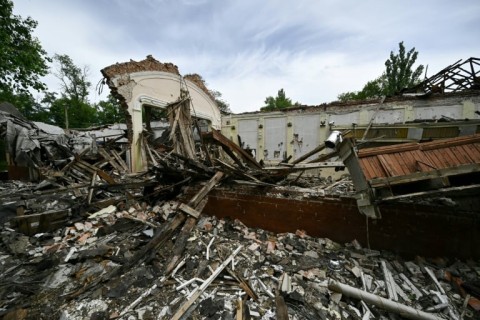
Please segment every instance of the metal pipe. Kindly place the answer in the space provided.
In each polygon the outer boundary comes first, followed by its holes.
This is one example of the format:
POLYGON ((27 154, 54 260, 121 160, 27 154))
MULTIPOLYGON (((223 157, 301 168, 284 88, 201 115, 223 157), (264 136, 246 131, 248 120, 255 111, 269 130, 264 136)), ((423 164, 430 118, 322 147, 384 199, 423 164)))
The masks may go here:
POLYGON ((325 142, 325 146, 332 149, 336 149, 337 145, 342 142, 342 136, 340 131, 332 131, 331 133, 325 142))
POLYGON ((444 319, 433 314, 424 312, 413 308, 388 299, 383 298, 378 296, 356 288, 340 283, 334 280, 330 280, 328 284, 328 289, 337 292, 341 293, 352 298, 358 299, 370 304, 374 305, 387 311, 396 313, 407 319, 426 320, 444 320, 444 319))

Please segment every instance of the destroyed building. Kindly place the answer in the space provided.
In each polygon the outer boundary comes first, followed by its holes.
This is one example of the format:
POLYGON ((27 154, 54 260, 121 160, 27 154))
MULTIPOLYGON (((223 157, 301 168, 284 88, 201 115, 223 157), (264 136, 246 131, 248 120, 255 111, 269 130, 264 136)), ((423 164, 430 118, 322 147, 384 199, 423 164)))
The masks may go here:
POLYGON ((286 111, 221 116, 200 77, 182 77, 175 64, 161 63, 150 56, 143 60, 116 64, 101 70, 110 88, 120 101, 127 114, 127 124, 66 133, 61 129, 27 121, 10 109, 0 112, 0 127, 5 146, 10 174, 37 182, 11 180, 0 183, 2 289, 0 314, 6 319, 401 319, 480 319, 480 275, 478 175, 480 164, 480 95, 476 57, 456 63, 401 95, 374 101, 293 108, 286 111), (169 126, 159 130, 167 133, 170 144, 152 144, 148 108, 161 108, 167 111, 169 126))

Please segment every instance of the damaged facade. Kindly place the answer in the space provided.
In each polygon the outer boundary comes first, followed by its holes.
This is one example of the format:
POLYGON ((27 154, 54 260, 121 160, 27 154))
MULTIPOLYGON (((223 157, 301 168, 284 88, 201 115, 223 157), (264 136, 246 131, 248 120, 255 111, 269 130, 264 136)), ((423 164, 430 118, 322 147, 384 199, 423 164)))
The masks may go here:
POLYGON ((130 144, 130 162, 133 173, 146 169, 146 161, 141 149, 143 126, 142 112, 144 107, 164 109, 168 106, 177 103, 183 99, 190 105, 191 111, 197 118, 207 120, 212 128, 220 129, 221 121, 220 112, 213 99, 201 80, 196 76, 182 77, 179 72, 177 66, 170 63, 163 64, 149 55, 146 59, 138 62, 134 61, 118 63, 102 69, 102 73, 113 94, 118 98, 126 112, 128 131, 128 137, 130 144))
POLYGON ((23 164, 22 159, 29 159, 26 168, 35 168, 41 183, 11 181, 0 184, 1 238, 0 270, 2 274, 1 315, 6 319, 382 319, 403 317, 411 319, 479 319, 480 234, 478 193, 480 94, 471 87, 455 93, 435 95, 399 97, 366 104, 334 104, 279 112, 233 115, 222 118, 200 77, 180 77, 177 67, 148 58, 140 62, 133 61, 104 68, 101 72, 127 112, 127 125, 79 132, 58 133, 56 128, 30 123, 9 112, 1 113, 0 124, 13 164, 23 164), (169 119, 168 138, 172 145, 154 145, 145 137, 142 110, 152 107, 165 108, 169 119), (195 118, 208 121, 208 132, 198 129, 195 118), (363 203, 362 192, 370 197, 363 203), (381 145, 404 142, 393 147, 381 145), (364 203, 372 210, 361 210, 364 203))

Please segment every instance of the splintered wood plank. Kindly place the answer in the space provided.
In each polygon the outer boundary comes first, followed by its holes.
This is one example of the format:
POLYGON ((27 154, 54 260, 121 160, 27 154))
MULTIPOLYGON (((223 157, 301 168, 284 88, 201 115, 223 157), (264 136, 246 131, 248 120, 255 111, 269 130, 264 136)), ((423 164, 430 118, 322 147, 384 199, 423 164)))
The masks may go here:
POLYGON ((405 160, 408 171, 411 173, 417 172, 418 170, 417 162, 414 156, 414 151, 408 151, 410 152, 405 152, 404 157, 405 155, 405 160))
POLYGON ((112 166, 115 169, 120 172, 124 171, 123 170, 123 168, 117 163, 115 159, 111 157, 105 149, 101 148, 99 148, 98 151, 112 166))
POLYGON ((453 146, 452 148, 445 149, 444 153, 448 162, 449 162, 450 166, 457 166, 462 163, 457 159, 457 158, 454 153, 454 150, 452 150, 453 146))
POLYGON ((480 144, 471 144, 469 145, 463 145, 462 147, 471 160, 471 162, 480 163, 480 144))
POLYGON ((179 206, 179 209, 185 213, 186 213, 195 218, 197 218, 199 217, 201 213, 193 208, 185 204, 181 203, 179 206))
MULTIPOLYGON (((166 271, 167 274, 171 272, 175 267, 180 260, 182 254, 184 250, 189 236, 191 232, 197 221, 196 217, 190 216, 186 220, 175 242, 174 246, 172 250, 173 254, 171 258, 167 264, 166 271)), ((194 209, 200 214, 207 202, 202 202, 206 196, 215 186, 220 180, 225 173, 218 171, 199 192, 197 192, 193 198, 189 201, 187 206, 194 209)))
POLYGON ((400 175, 404 175, 412 173, 408 168, 408 167, 405 161, 406 156, 405 153, 400 154, 398 153, 394 153, 390 155, 390 160, 395 162, 396 167, 399 171, 400 175))
POLYGON ((359 164, 363 172, 363 173, 367 180, 371 179, 372 172, 373 170, 368 160, 368 158, 362 158, 360 159, 359 160, 359 164))
POLYGON ((219 265, 209 278, 204 281, 203 283, 187 301, 183 303, 172 317, 171 320, 177 320, 181 319, 184 314, 192 305, 202 294, 205 290, 217 277, 233 259, 238 253, 241 250, 242 246, 239 246, 223 263, 219 265))
POLYGON ((388 177, 401 175, 399 172, 398 168, 395 167, 395 164, 390 161, 389 157, 387 157, 383 155, 378 155, 377 157, 380 162, 381 165, 384 169, 387 174, 388 177))
POLYGON ((128 172, 130 170, 125 162, 116 151, 117 150, 111 150, 112 155, 114 156, 117 161, 121 166, 124 170, 124 171, 128 172))
POLYGON ((383 177, 387 176, 375 155, 371 157, 367 157, 359 160, 362 161, 365 165, 365 169, 366 167, 367 171, 365 175, 367 179, 371 179, 377 177, 383 177))
POLYGON ((465 164, 465 158, 462 153, 463 152, 459 152, 459 148, 456 146, 450 148, 451 157, 456 161, 457 165, 461 164, 465 164))
POLYGON ((374 171, 376 176, 378 176, 380 175, 385 177, 389 175, 387 173, 384 169, 379 159, 375 156, 369 158, 369 161, 374 171))
POLYGON ((441 169, 444 167, 443 164, 438 158, 434 152, 428 151, 424 151, 423 153, 430 161, 436 169, 441 169))
POLYGON ((372 187, 381 187, 385 185, 395 185, 413 182, 422 180, 437 179, 440 177, 447 177, 451 176, 456 175, 468 174, 476 172, 480 172, 480 166, 477 164, 470 164, 451 168, 445 168, 437 170, 433 170, 429 172, 419 172, 408 175, 384 178, 379 178, 370 180, 369 182, 372 187))
POLYGON ((116 181, 112 177, 102 170, 98 169, 100 170, 97 170, 97 174, 104 180, 109 184, 111 185, 116 184, 116 181))
POLYGON ((433 170, 437 168, 435 164, 431 162, 427 155, 421 151, 420 150, 417 150, 413 151, 413 156, 416 161, 417 165, 417 168, 419 168, 421 172, 427 172, 433 170))
POLYGON ((212 129, 212 131, 205 134, 204 133, 204 137, 212 139, 220 144, 225 146, 233 151, 243 158, 245 162, 254 168, 261 169, 262 167, 250 154, 221 134, 219 130, 212 129))
POLYGON ((81 161, 77 161, 73 166, 74 167, 78 170, 82 172, 83 173, 87 172, 88 174, 92 174, 96 171, 85 165, 81 161))

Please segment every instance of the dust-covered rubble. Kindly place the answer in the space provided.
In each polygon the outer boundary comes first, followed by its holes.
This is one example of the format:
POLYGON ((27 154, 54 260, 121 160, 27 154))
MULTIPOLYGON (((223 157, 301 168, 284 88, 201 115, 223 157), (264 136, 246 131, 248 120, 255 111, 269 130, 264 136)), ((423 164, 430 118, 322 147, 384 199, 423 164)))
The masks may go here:
POLYGON ((385 311, 381 305, 376 306, 332 289, 332 283, 339 283, 434 316, 438 319, 478 319, 478 281, 480 266, 476 261, 454 261, 443 259, 425 259, 421 257, 405 260, 389 252, 383 252, 362 248, 355 239, 343 246, 328 239, 311 237, 301 230, 294 233, 275 234, 259 229, 248 228, 239 221, 223 220, 203 215, 189 235, 184 255, 176 268, 169 274, 164 273, 167 262, 172 253, 174 238, 170 239, 141 263, 119 274, 115 272, 153 238, 154 230, 166 222, 162 219, 178 204, 171 201, 155 207, 137 204, 123 210, 116 207, 50 233, 36 234, 30 237, 20 234, 4 226, 1 233, 0 271, 2 275, 1 305, 3 318, 30 319, 170 319, 179 314, 180 308, 202 289, 196 300, 180 314, 180 319, 281 319, 279 311, 286 310, 290 319, 380 319, 395 318, 394 313, 385 311), (210 277, 236 250, 240 250, 214 279, 210 277), (211 283, 202 287, 209 278, 211 283))

